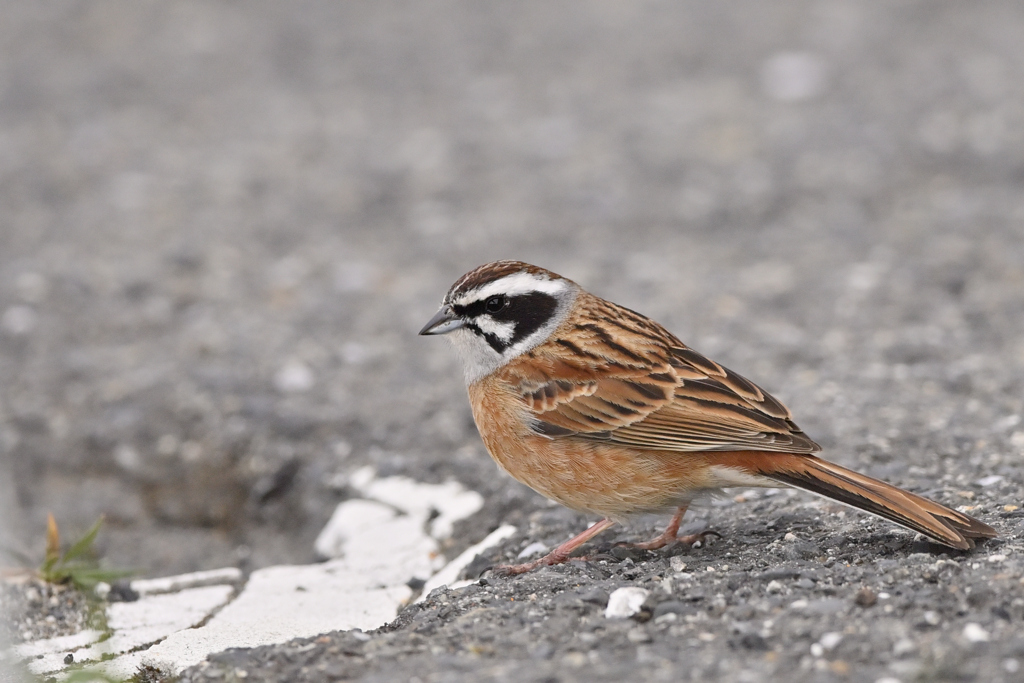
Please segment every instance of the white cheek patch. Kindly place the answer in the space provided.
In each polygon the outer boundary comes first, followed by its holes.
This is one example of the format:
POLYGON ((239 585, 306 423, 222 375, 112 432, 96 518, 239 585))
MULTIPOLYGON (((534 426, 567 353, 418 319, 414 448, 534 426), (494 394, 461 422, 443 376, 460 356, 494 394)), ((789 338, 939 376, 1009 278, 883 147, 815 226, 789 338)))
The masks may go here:
POLYGON ((510 296, 539 292, 556 295, 569 288, 565 281, 549 279, 545 277, 525 272, 520 272, 501 278, 467 294, 457 303, 464 305, 483 300, 492 296, 502 294, 510 296))
POLYGON ((455 349, 462 363, 467 384, 471 384, 487 375, 502 365, 506 360, 474 332, 466 328, 461 328, 445 336, 455 349))
POLYGON ((511 322, 499 322, 489 315, 482 315, 473 320, 483 333, 492 335, 502 341, 507 342, 512 339, 515 331, 515 324, 511 322))

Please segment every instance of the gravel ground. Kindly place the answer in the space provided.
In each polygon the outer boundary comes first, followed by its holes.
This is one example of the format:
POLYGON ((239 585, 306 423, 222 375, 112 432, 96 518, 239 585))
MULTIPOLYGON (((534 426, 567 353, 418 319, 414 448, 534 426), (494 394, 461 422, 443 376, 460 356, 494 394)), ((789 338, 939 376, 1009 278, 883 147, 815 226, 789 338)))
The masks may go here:
MULTIPOLYGON (((108 563, 153 576, 232 564, 246 568, 312 560, 312 540, 346 491, 344 477, 361 465, 430 482, 454 477, 488 497, 486 510, 462 526, 448 551, 451 556, 506 520, 521 529, 500 551, 509 559, 532 542, 557 543, 586 524, 498 474, 475 436, 455 355, 442 343, 414 336, 454 278, 481 262, 504 257, 536 262, 662 322, 695 348, 758 382, 786 402, 828 458, 960 507, 996 526, 1003 537, 968 555, 944 554, 899 530, 808 497, 734 491, 690 517, 724 535, 699 549, 580 562, 429 599, 368 639, 350 633, 224 656, 182 678, 308 680, 712 680, 1015 680, 1024 664, 1021 509, 1024 477, 1024 10, 1018 2, 588 3, 330 2, 175 2, 3 3, 0 29, 0 518, 13 522, 2 542, 6 565, 41 559, 48 511, 69 539, 106 514, 101 541, 108 563), (636 619, 606 620, 603 597, 621 585, 647 588, 649 605, 636 619)), ((637 539, 654 530, 653 521, 608 537, 637 539)))
POLYGON ((84 594, 70 586, 49 584, 37 579, 24 578, 17 581, 0 581, 0 610, 6 618, 0 622, 0 643, 15 644, 77 633, 87 627, 103 629, 102 612, 97 610, 97 602, 90 603, 84 594))

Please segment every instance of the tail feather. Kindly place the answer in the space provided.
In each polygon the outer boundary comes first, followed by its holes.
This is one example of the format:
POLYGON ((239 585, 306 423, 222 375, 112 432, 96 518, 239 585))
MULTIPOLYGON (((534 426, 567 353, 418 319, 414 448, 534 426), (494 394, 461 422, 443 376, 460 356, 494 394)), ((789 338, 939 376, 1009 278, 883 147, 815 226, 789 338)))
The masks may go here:
POLYGON ((998 535, 993 528, 977 519, 879 480, 858 473, 814 456, 758 453, 756 458, 748 457, 755 454, 737 453, 742 462, 741 467, 751 473, 838 501, 888 520, 922 534, 941 544, 963 550, 974 547, 976 539, 992 538, 998 535))

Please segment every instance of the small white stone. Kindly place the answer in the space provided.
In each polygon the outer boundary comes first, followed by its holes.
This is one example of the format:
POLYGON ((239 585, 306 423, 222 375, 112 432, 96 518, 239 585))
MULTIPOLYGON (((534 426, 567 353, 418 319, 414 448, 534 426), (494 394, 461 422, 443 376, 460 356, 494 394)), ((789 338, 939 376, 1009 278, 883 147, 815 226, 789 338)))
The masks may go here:
POLYGON ((96 584, 93 589, 94 594, 101 599, 105 599, 109 594, 111 589, 111 585, 109 583, 100 581, 96 584))
POLYGON ((517 559, 522 559, 534 555, 543 553, 547 550, 547 546, 540 542, 533 542, 528 545, 518 554, 517 559))
POLYGON ((274 386, 283 393, 299 393, 307 391, 315 385, 315 378, 311 369, 304 363, 298 360, 291 359, 274 375, 274 386))
POLYGON ((966 624, 963 630, 963 635, 966 640, 971 643, 976 643, 987 642, 991 639, 989 633, 977 623, 972 622, 966 624))
POLYGON ((120 444, 115 448, 114 455, 115 461, 120 468, 128 472, 138 472, 142 466, 142 459, 138 451, 128 444, 120 444))
POLYGON ((767 593, 772 594, 777 594, 785 592, 785 586, 777 580, 771 580, 767 585, 765 589, 767 593))
POLYGON ((884 677, 876 680, 875 683, 901 683, 900 679, 892 677, 884 677))
POLYGON ((843 638, 843 634, 838 632, 827 632, 820 637, 819 642, 826 651, 830 651, 836 648, 843 638))
POLYGON ((819 643, 813 643, 810 647, 810 651, 813 657, 819 658, 823 656, 824 652, 824 647, 819 643))
POLYGON ((649 594, 648 590, 638 587, 621 587, 611 593, 605 612, 605 618, 628 618, 638 613, 649 594))
POLYGON ((993 554, 987 558, 989 563, 994 563, 1001 562, 1006 560, 1006 555, 1002 554, 993 554))
POLYGON ((941 616, 937 612, 932 610, 924 611, 923 617, 925 622, 926 623, 931 626, 938 626, 941 622, 941 616))
POLYGON ((687 567, 686 563, 681 556, 674 556, 670 558, 670 566, 673 571, 679 573, 684 571, 687 567))
POLYGON ((917 649, 915 643, 908 638, 903 638, 896 641, 893 646, 893 652, 894 656, 899 657, 912 653, 917 649))
POLYGON ((1012 658, 1008 658, 1003 661, 1002 667, 1005 671, 1012 674, 1017 673, 1020 669, 1020 663, 1018 659, 1012 658))
POLYGON ((1001 482, 1005 478, 1001 475, 990 475, 980 479, 976 481, 976 484, 983 487, 989 487, 997 484, 1001 482))
POLYGON ((788 531, 785 535, 783 540, 790 542, 796 541, 798 537, 793 533, 788 531))

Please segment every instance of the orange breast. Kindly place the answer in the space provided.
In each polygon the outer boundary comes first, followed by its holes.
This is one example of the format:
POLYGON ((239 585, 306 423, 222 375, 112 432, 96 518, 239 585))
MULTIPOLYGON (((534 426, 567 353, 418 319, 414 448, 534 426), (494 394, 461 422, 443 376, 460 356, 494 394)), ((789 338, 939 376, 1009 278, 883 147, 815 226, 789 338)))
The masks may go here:
POLYGON ((617 520, 641 513, 665 511, 689 501, 696 494, 712 485, 703 454, 638 449, 573 437, 550 438, 536 434, 530 427, 530 414, 520 394, 497 373, 470 385, 469 392, 473 414, 485 446, 498 465, 514 478, 547 497, 575 510, 597 513, 617 520))

